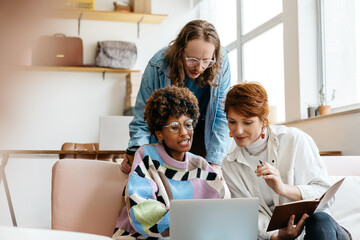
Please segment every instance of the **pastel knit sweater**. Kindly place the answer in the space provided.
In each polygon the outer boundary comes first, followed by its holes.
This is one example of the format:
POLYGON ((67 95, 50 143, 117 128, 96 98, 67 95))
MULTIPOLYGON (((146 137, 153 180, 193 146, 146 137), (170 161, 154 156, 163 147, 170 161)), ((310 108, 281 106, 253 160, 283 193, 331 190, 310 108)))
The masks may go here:
POLYGON ((132 169, 130 173, 128 182, 124 190, 124 197, 126 205, 122 211, 118 219, 113 237, 115 239, 121 239, 121 236, 130 235, 139 239, 145 239, 149 237, 159 238, 168 237, 170 222, 169 220, 170 200, 175 199, 196 199, 223 198, 224 194, 224 187, 222 182, 212 167, 202 157, 186 152, 184 161, 178 161, 169 156, 162 144, 148 144, 139 148, 135 155, 132 169))

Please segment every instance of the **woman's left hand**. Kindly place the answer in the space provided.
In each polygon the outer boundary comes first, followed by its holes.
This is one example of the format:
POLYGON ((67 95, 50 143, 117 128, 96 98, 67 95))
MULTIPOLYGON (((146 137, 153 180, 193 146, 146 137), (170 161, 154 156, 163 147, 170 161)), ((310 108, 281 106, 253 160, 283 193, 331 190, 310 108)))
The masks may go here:
POLYGON ((266 162, 264 162, 264 166, 258 165, 256 170, 255 171, 255 175, 256 173, 258 177, 261 177, 262 175, 263 178, 271 189, 272 189, 278 194, 282 195, 282 194, 284 191, 285 185, 282 180, 278 169, 277 169, 273 166, 270 164, 266 162))
POLYGON ((288 222, 288 226, 279 230, 278 232, 272 235, 270 239, 273 240, 292 240, 297 238, 302 232, 304 228, 306 220, 309 216, 307 214, 303 214, 303 215, 299 221, 296 225, 294 225, 295 215, 292 215, 289 220, 288 222))

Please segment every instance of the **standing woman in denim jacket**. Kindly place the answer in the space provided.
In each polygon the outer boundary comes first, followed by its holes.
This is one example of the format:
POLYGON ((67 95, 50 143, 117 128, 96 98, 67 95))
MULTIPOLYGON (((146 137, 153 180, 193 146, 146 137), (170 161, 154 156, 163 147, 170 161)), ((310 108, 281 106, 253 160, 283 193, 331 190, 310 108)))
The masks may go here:
MULTIPOLYGON (((131 138, 128 144, 129 148, 134 148, 147 144, 156 142, 155 138, 151 137, 147 129, 147 124, 143 118, 144 108, 146 100, 150 97, 154 90, 172 85, 172 86, 185 87, 192 91, 199 101, 200 115, 198 124, 194 132, 194 141, 190 152, 202 156, 214 167, 219 169, 222 161, 229 150, 231 138, 228 136, 227 121, 224 111, 224 100, 230 86, 230 70, 228 56, 228 51, 220 45, 220 40, 215 28, 212 24, 202 20, 193 20, 185 25, 175 39, 166 47, 157 52, 149 62, 144 72, 133 113, 134 117, 133 121, 129 124, 131 138)), ((131 167, 126 156, 121 166, 122 171, 126 173, 130 172, 131 167)))

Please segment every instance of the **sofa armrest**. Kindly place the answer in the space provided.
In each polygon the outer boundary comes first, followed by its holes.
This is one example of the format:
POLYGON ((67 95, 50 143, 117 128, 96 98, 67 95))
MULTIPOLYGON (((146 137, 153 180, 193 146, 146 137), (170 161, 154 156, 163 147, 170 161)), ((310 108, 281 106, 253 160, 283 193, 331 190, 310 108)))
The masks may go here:
POLYGON ((328 171, 329 176, 360 176, 360 156, 322 156, 323 161, 324 161, 328 171))
MULTIPOLYGON (((335 196, 335 200, 334 204, 330 208, 331 215, 337 220, 339 224, 347 229, 352 235, 353 239, 360 239, 360 185, 360 176, 346 176, 344 181, 342 185, 339 189, 335 196)), ((342 178, 342 176, 331 176, 332 183, 334 183, 342 178)))
POLYGON ((112 236, 116 221, 120 213, 122 206, 122 192, 128 176, 121 171, 119 164, 111 162, 98 161, 65 159, 57 161, 53 166, 52 185, 52 194, 51 198, 52 204, 52 229, 73 231, 97 234, 108 236, 112 236))

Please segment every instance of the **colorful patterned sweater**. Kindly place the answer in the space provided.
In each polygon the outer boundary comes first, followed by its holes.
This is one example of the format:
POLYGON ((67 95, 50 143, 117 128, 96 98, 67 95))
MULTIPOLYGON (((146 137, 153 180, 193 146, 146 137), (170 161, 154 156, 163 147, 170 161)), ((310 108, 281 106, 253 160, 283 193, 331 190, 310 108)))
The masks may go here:
POLYGON ((224 194, 224 185, 214 170, 203 158, 186 152, 184 161, 178 161, 170 157, 167 153, 162 144, 150 144, 140 147, 135 155, 132 169, 130 173, 128 182, 124 190, 124 197, 126 205, 123 209, 117 222, 113 239, 120 239, 126 235, 130 235, 139 239, 168 237, 170 222, 169 220, 170 200, 175 199, 192 199, 223 198, 224 194))

